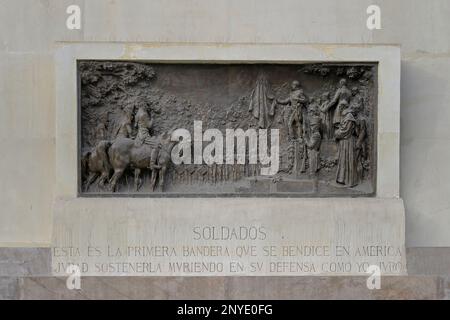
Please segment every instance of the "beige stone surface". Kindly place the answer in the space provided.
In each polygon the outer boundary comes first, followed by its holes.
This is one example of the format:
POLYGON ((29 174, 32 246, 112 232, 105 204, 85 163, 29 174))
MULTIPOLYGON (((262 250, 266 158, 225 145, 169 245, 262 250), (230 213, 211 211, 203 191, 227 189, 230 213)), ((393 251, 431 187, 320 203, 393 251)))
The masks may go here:
POLYGON ((402 95, 403 103, 401 126, 402 130, 401 165, 401 195, 406 199, 405 204, 407 212, 407 237, 408 245, 412 247, 432 247, 449 246, 448 236, 450 228, 450 127, 450 81, 447 77, 450 73, 450 56, 432 57, 421 55, 412 55, 403 61, 402 84, 403 92, 408 92, 402 95))
POLYGON ((382 275, 406 273, 406 258, 404 248, 404 211, 402 201, 397 199, 365 199, 361 198, 339 199, 330 198, 314 199, 213 198, 209 199, 157 198, 80 198, 58 200, 55 209, 52 270, 55 275, 65 275, 69 263, 78 265, 83 275, 109 276, 120 275, 150 275, 154 276, 175 275, 195 276, 234 275, 346 275, 365 274, 369 265, 378 265, 382 275), (237 231, 235 236, 229 231, 223 231, 222 227, 237 231), (240 228, 253 229, 252 236, 244 229, 241 233, 240 228), (168 254, 164 253, 162 247, 167 247, 168 254))
POLYGON ((48 299, 85 299, 89 300, 94 299, 122 300, 153 299, 163 300, 194 299, 204 300, 215 299, 225 300, 225 278, 216 278, 156 277, 87 277, 82 279, 82 290, 68 290, 66 286, 66 278, 50 277, 30 277, 21 279, 18 298, 23 300, 48 299))
POLYGON ((424 277, 416 276, 399 276, 395 277, 383 277, 380 290, 368 290, 366 284, 366 277, 216 277, 194 277, 190 278, 170 277, 87 277, 81 279, 81 290, 67 290, 65 278, 43 277, 33 277, 21 279, 19 295, 19 299, 150 299, 227 299, 238 300, 247 299, 251 300, 276 299, 321 299, 332 300, 336 299, 367 300, 396 299, 402 300, 445 299, 446 295, 444 278, 428 276, 424 277))
POLYGON ((208 0, 187 1, 103 0, 88 1, 76 0, 2 0, 0 4, 0 84, 0 110, 1 150, 11 150, 3 153, 0 162, 0 245, 5 246, 49 245, 51 240, 51 193, 54 187, 55 124, 53 115, 55 95, 51 57, 54 53, 54 41, 111 41, 188 43, 307 43, 400 44, 402 48, 402 96, 401 173, 401 195, 406 204, 407 242, 408 246, 450 246, 448 229, 450 213, 449 189, 447 176, 450 145, 447 87, 449 82, 450 26, 449 20, 450 2, 446 0, 381 0, 377 2, 382 10, 382 30, 369 31, 365 25, 365 10, 372 1, 350 0, 337 1, 331 0, 293 0, 271 1, 250 0, 216 1, 213 7, 208 0), (65 8, 72 3, 79 3, 83 11, 83 30, 71 31, 65 28, 65 8), (21 127, 11 115, 21 114, 34 115, 23 120, 37 130, 21 127), (17 138, 9 133, 19 134, 17 138))
POLYGON ((0 277, 4 277, 35 276, 46 276, 51 274, 51 252, 50 248, 22 248, 19 247, 15 248, 0 248, 0 277))
POLYGON ((416 248, 407 248, 407 267, 409 275, 441 275, 450 278, 450 248, 446 247, 423 247, 419 248, 415 247, 416 248))
POLYGON ((341 299, 360 300, 403 299, 407 300, 416 299, 422 300, 427 299, 442 299, 445 294, 442 287, 443 280, 437 277, 409 277, 400 276, 396 277, 383 277, 381 281, 381 286, 380 290, 368 290, 366 285, 367 277, 322 277, 314 278, 310 277, 294 278, 280 278, 270 277, 258 278, 258 281, 248 278, 230 278, 228 289, 229 295, 235 299, 293 299, 321 299, 330 300, 341 299))
POLYGON ((7 300, 18 299, 19 295, 19 285, 18 287, 19 282, 18 278, 12 277, 4 277, 0 276, 0 300, 7 300))
POLYGON ((448 248, 411 248, 407 250, 408 270, 409 276, 382 277, 381 290, 367 290, 365 286, 366 277, 257 277, 107 277, 83 277, 81 281, 82 291, 66 290, 67 277, 56 278, 41 275, 51 272, 45 258, 50 256, 50 248, 41 249, 5 248, 0 250, 0 260, 5 264, 22 263, 19 268, 6 268, 0 276, 0 299, 146 299, 275 299, 279 298, 288 299, 448 299, 450 295, 448 248))
POLYGON ((31 246, 48 245, 52 226, 51 213, 55 177, 54 136, 55 115, 54 110, 54 62, 51 54, 16 54, 12 55, 1 53, 0 58, 0 113, 0 147, 1 151, 0 166, 0 243, 7 246, 31 246))

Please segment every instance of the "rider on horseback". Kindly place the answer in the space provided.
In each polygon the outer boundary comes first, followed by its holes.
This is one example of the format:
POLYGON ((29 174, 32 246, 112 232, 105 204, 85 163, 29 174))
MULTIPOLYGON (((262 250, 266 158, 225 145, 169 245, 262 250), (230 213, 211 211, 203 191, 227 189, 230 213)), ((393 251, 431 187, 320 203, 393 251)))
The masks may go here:
POLYGON ((152 170, 158 169, 162 168, 158 165, 156 163, 161 145, 157 138, 150 135, 150 131, 153 125, 153 121, 151 118, 144 105, 140 105, 138 111, 135 116, 135 125, 138 129, 137 135, 135 141, 135 146, 141 146, 144 144, 151 146, 151 153, 149 167, 152 170))
POLYGON ((127 138, 131 137, 132 133, 132 120, 134 108, 134 106, 130 106, 132 107, 127 107, 123 108, 122 113, 123 111, 122 117, 120 120, 118 127, 116 131, 115 137, 122 137, 127 138))

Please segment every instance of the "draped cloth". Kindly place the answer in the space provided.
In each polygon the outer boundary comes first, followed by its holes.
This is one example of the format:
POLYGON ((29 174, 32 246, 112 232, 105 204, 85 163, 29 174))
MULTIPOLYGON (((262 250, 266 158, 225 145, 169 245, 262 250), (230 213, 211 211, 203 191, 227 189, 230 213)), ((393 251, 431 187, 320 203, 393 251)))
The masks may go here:
POLYGON ((270 91, 268 82, 264 75, 260 75, 257 80, 256 85, 251 94, 249 106, 249 110, 258 121, 259 128, 267 128, 271 125, 275 111, 276 101, 269 91, 270 91))

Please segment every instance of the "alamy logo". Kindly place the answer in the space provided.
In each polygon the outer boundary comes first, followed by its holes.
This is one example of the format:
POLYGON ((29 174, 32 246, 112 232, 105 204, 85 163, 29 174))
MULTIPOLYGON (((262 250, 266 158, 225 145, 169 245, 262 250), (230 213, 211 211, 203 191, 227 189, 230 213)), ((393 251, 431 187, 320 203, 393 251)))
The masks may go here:
POLYGON ((81 289, 81 272, 79 266, 71 264, 67 267, 66 272, 69 275, 66 281, 66 285, 67 289, 72 290, 77 289, 77 290, 81 289))
POLYGON ((369 16, 368 17, 366 23, 367 28, 370 30, 380 30, 381 28, 381 10, 379 6, 377 5, 369 5, 366 11, 369 16))
POLYGON ((182 128, 175 130, 171 136, 171 140, 177 142, 171 153, 172 162, 176 165, 183 164, 201 164, 206 163, 207 165, 218 164, 245 164, 248 159, 248 164, 256 164, 259 162, 263 166, 260 173, 263 175, 273 175, 277 173, 279 169, 279 129, 270 129, 270 143, 269 145, 268 129, 248 129, 245 131, 242 129, 225 129, 225 149, 223 133, 218 129, 208 129, 203 132, 202 121, 194 121, 193 140, 189 130, 182 128), (193 143, 193 157, 192 154, 192 141, 193 143), (206 146, 202 143, 207 142, 206 146))
POLYGON ((381 271, 379 266, 375 265, 371 265, 367 268, 366 273, 370 274, 370 275, 367 280, 366 283, 368 289, 371 290, 377 289, 377 290, 381 289, 381 271))
POLYGON ((81 28, 81 10, 79 6, 77 5, 71 5, 67 7, 66 12, 69 15, 66 20, 66 25, 67 29, 72 30, 80 30, 81 28))

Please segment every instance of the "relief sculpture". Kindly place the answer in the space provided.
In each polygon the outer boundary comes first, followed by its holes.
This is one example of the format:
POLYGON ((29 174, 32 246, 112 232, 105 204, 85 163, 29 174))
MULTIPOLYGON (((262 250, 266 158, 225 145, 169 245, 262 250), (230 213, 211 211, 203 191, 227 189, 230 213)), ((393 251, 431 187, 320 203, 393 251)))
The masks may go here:
POLYGON ((79 126, 79 156, 80 160, 79 181, 79 195, 124 195, 161 196, 170 195, 259 196, 371 196, 375 194, 376 158, 377 63, 263 64, 205 64, 155 63, 136 61, 108 61, 78 60, 80 121, 79 126))

